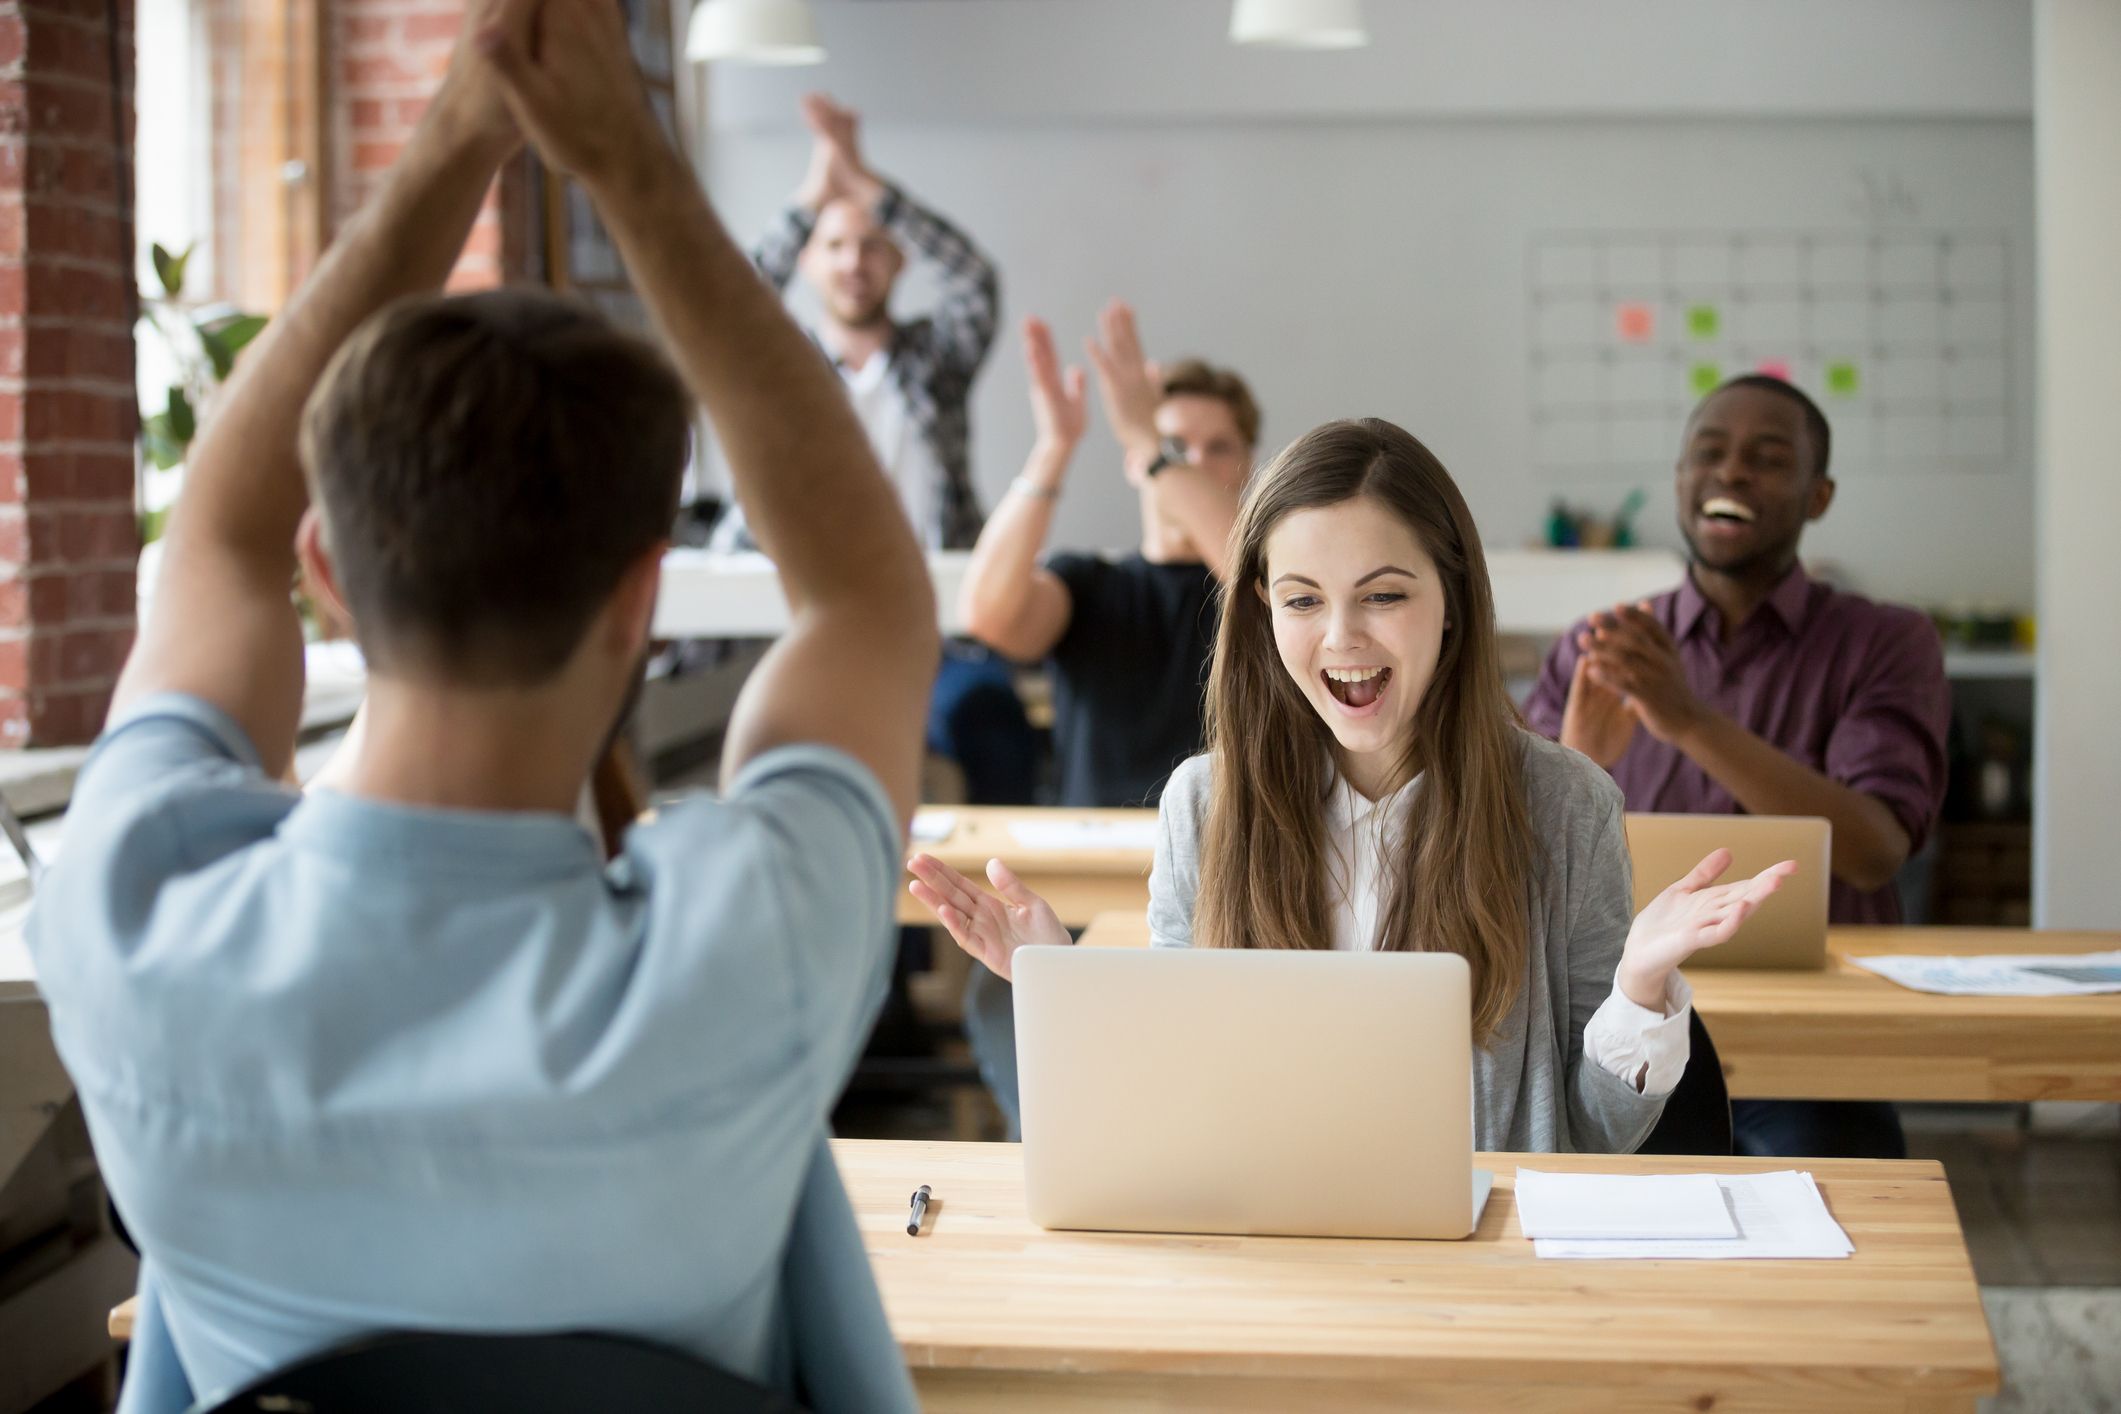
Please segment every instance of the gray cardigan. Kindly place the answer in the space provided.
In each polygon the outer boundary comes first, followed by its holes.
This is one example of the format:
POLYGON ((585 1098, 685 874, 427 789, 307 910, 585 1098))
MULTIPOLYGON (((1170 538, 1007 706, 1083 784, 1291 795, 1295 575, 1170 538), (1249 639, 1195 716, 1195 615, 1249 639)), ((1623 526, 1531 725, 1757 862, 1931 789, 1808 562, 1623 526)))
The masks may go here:
MULTIPOLYGON (((1665 1097, 1642 1095, 1618 1076, 1584 1059, 1584 1027, 1610 993, 1632 917, 1631 874, 1624 831, 1622 795, 1609 776, 1588 758, 1529 732, 1520 732, 1530 817, 1546 856, 1534 863, 1526 986, 1488 1045, 1473 1052, 1475 1147, 1486 1151, 1630 1153, 1661 1114, 1665 1097)), ((1212 760, 1204 754, 1183 762, 1172 775, 1161 799, 1158 843, 1150 882, 1149 925, 1155 946, 1191 946, 1212 760)))

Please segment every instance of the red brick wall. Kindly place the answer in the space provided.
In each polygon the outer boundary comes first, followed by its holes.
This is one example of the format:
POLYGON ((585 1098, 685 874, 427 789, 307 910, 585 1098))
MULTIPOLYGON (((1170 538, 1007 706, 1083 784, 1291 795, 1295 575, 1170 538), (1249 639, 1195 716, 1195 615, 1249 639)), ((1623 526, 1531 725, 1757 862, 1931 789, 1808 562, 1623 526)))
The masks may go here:
MULTIPOLYGON (((211 128, 209 155, 212 197, 211 267, 188 271, 186 294, 190 298, 239 301, 244 252, 242 238, 242 189, 239 181, 242 125, 242 60, 240 0, 202 0, 201 9, 208 46, 208 99, 211 128)), ((157 232, 141 232, 143 239, 154 240, 157 232)))
MULTIPOLYGON (((337 89, 330 97, 334 224, 343 223, 373 191, 404 145, 447 66, 466 13, 463 0, 333 0, 331 31, 335 50, 328 70, 337 89)), ((503 281, 501 214, 496 198, 491 192, 449 284, 452 289, 491 287, 503 281)))
MULTIPOLYGON (((131 179, 132 0, 0 0, 0 748, 86 742, 99 725, 134 629, 136 538, 133 498, 137 420, 131 335, 132 233, 121 198, 131 179), (121 100, 113 129, 109 13, 118 15, 121 100)), ((463 21, 464 0, 327 0, 326 94, 330 224, 343 223, 376 188, 443 73, 463 21)), ((233 294, 244 258, 237 181, 242 72, 239 0, 206 0, 212 42, 215 245, 210 293, 233 294)), ((451 282, 453 289, 499 284, 504 270, 501 204, 491 196, 451 282)), ((520 199, 512 206, 517 266, 534 260, 531 213, 520 199)))
POLYGON ((122 198, 131 162, 132 0, 0 0, 0 746, 53 745, 86 742, 98 728, 134 630, 136 535, 133 501, 136 415, 131 334, 130 229, 122 198), (120 100, 113 106, 111 13, 117 15, 120 100))

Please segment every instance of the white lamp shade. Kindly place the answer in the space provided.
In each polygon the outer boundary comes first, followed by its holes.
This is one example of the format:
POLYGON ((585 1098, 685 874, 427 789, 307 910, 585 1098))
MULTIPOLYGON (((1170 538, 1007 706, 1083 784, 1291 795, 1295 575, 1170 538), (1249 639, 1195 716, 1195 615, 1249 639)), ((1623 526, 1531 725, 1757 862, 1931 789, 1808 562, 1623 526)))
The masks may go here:
POLYGON ((1368 38, 1362 22, 1360 0, 1235 0, 1229 36, 1232 42, 1250 45, 1315 49, 1351 48, 1366 45, 1368 38))
POLYGON ((821 63, 826 58, 807 0, 703 0, 694 11, 688 26, 686 54, 693 61, 725 60, 748 64, 789 66, 821 63))

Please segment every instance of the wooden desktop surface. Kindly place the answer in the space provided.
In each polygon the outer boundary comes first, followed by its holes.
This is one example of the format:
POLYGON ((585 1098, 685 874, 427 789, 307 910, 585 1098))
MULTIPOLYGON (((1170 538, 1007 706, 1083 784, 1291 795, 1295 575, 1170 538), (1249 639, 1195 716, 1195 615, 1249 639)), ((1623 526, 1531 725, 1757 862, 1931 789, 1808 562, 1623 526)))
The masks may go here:
MULTIPOLYGON (((998 857, 1015 869, 1031 888, 1047 900, 1064 926, 1083 927, 1105 911, 1146 910, 1151 850, 1129 848, 1045 850, 1023 847, 1010 831, 1014 824, 1052 824, 1072 821, 1154 824, 1155 810, 1039 808, 943 805, 922 807, 955 816, 954 832, 942 842, 912 842, 907 852, 927 852, 984 885, 987 861, 998 857)), ((898 903, 898 921, 908 925, 934 925, 934 916, 901 888, 898 903)))
MULTIPOLYGON (((1937 1163, 1806 1162, 1857 1250, 1844 1262, 1539 1262, 1520 1234, 1512 1199, 1517 1155, 1483 1156, 1498 1181, 1476 1236, 1459 1243, 1043 1232, 1024 1216, 1020 1149, 1014 1145, 840 1141, 836 1148, 893 1326, 929 1411, 1105 1408, 1298 1409, 1769 1409, 1799 1404, 1844 1409, 1967 1409, 1998 1384, 1996 1358, 1944 1176, 1937 1163), (904 1234, 908 1194, 925 1182, 938 1198, 920 1238, 904 1234)), ((1533 1167, 1630 1173, 1759 1171, 1785 1165, 1734 1160, 1536 1156, 1533 1167)))
MULTIPOLYGON (((1766 1171, 1773 1161, 1640 1157, 1479 1155, 1497 1182, 1477 1233, 1462 1243, 1046 1232, 1025 1217, 1018 1145, 841 1140, 834 1144, 891 1323, 928 1411, 1113 1409, 1576 1410, 1968 1410, 1999 1385, 1998 1364, 1943 1171, 1936 1162, 1805 1161, 1856 1250, 1842 1261, 1539 1261, 1521 1235, 1513 1203, 1516 1166, 1621 1173, 1766 1171), (923 1183, 936 1195, 919 1238, 905 1235, 909 1194, 923 1183)), ((113 1314, 113 1334, 130 1334, 130 1305, 113 1314)))
MULTIPOLYGON (((2121 1101, 2121 995, 2033 998, 1946 996, 1915 992, 1859 968, 1849 958, 1876 954, 1957 955, 2071 953, 2121 949, 2121 933, 1961 928, 1846 927, 1830 929, 1828 966, 1819 972, 1694 969, 1686 973, 1735 1097, 1981 1102, 2051 1099, 2121 1101)), ((1147 946, 1149 932, 1142 912, 1100 915, 1081 939, 1090 946, 1147 946)))

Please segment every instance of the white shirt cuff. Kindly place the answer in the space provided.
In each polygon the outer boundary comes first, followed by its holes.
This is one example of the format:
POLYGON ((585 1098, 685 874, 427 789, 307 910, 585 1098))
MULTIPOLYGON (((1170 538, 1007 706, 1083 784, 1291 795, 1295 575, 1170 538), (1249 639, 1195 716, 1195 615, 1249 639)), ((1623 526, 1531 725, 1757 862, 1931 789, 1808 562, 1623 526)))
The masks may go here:
POLYGON ((1657 1098, 1669 1094, 1682 1076, 1689 1054, 1689 1024, 1692 990, 1677 968, 1669 975, 1663 1014, 1633 1003, 1616 986, 1588 1023, 1584 1035, 1585 1059, 1621 1078, 1640 1093, 1657 1098))

